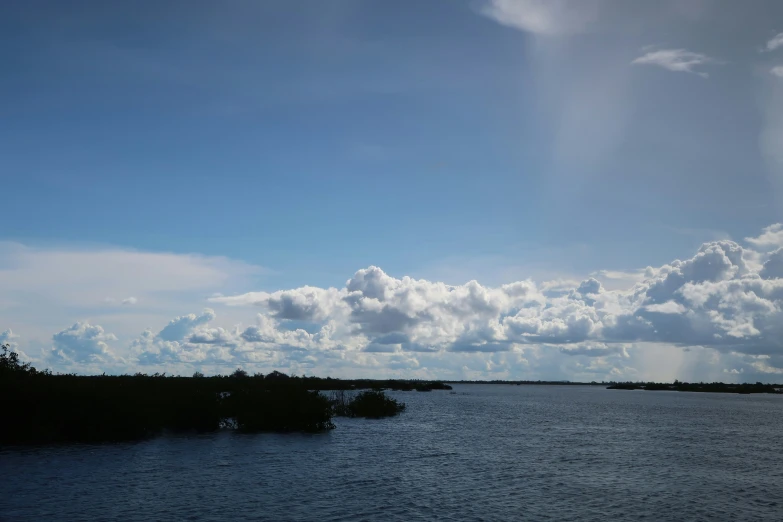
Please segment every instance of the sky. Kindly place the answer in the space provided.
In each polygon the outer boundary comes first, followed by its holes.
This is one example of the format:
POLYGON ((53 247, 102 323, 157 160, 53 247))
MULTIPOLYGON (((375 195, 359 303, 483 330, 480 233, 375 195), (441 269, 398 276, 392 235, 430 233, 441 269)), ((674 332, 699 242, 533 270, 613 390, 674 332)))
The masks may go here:
POLYGON ((282 371, 299 375, 444 379, 783 381, 783 4, 776 1, 660 0, 407 0, 132 1, 31 1, 0 4, 0 175, 0 338, 39 368, 78 373, 168 372, 173 374, 282 371))

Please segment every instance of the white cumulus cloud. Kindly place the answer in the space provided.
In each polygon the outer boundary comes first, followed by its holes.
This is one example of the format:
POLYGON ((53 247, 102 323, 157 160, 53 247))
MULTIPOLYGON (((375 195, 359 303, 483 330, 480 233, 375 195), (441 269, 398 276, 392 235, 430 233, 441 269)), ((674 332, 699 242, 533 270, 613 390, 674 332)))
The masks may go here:
MULTIPOLYGON (((475 281, 456 286, 405 277, 397 279, 375 266, 360 270, 341 288, 320 289, 305 287, 272 293, 255 293, 212 299, 223 304, 260 306, 259 325, 245 329, 240 335, 248 352, 261 342, 268 348, 278 345, 308 350, 343 349, 382 353, 418 352, 443 353, 470 352, 480 353, 524 351, 535 345, 562 346, 561 354, 610 357, 626 354, 629 343, 669 343, 681 346, 706 346, 722 352, 783 354, 783 253, 756 251, 729 240, 707 242, 690 258, 640 272, 640 280, 628 290, 605 290, 598 280, 591 278, 555 292, 540 288, 530 280, 488 288, 475 281), (289 320, 310 321, 319 329, 329 325, 329 347, 306 330, 285 330, 289 320)), ((783 226, 771 225, 757 238, 747 238, 751 246, 775 246, 783 226)))
POLYGON ((764 228, 761 234, 756 237, 748 237, 744 239, 754 247, 757 248, 766 250, 776 248, 783 247, 783 224, 777 223, 764 228))
MULTIPOLYGON (((668 360, 692 364, 691 375, 718 379, 725 367, 744 371, 743 376, 775 375, 783 366, 783 227, 775 223, 742 243, 725 239, 704 243, 692 256, 635 272, 636 284, 608 290, 596 278, 540 286, 529 279, 491 287, 472 280, 459 286, 408 277, 396 277, 375 266, 359 269, 340 287, 305 286, 271 292, 251 292, 209 299, 222 313, 210 309, 179 316, 126 342, 91 322, 79 322, 53 335, 49 361, 86 372, 109 368, 174 368, 184 372, 194 368, 222 371, 236 365, 349 375, 353 372, 376 375, 397 375, 506 376, 539 375, 590 378, 640 377, 671 374, 649 350, 666 350, 668 360), (251 324, 225 324, 218 315, 229 319, 242 310, 254 312, 251 324)), ((10 329, 0 335, 0 340, 16 340, 10 329)))
POLYGON ((86 322, 78 322, 69 327, 57 333, 52 338, 53 344, 51 355, 55 360, 59 359, 74 363, 103 363, 114 360, 115 356, 107 343, 117 341, 117 337, 110 333, 106 333, 102 327, 97 325, 94 326, 86 322))
POLYGON ((197 326, 206 324, 216 317, 212 309, 205 309, 200 315, 192 314, 177 317, 169 322, 161 331, 157 336, 166 341, 176 341, 185 338, 185 336, 194 330, 197 326))

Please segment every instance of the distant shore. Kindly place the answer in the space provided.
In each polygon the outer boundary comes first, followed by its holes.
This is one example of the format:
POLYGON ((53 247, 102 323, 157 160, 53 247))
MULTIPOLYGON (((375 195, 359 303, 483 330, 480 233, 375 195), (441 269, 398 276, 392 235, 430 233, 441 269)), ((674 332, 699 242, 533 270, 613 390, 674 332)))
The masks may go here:
POLYGON ((452 384, 476 384, 515 385, 520 386, 524 385, 573 386, 598 386, 614 390, 680 391, 685 392, 727 393, 748 394, 766 393, 771 394, 783 394, 783 384, 757 383, 726 383, 718 382, 706 383, 702 382, 696 383, 681 382, 677 380, 672 383, 638 382, 593 381, 589 382, 559 381, 534 381, 530 380, 518 381, 497 380, 487 381, 450 381, 443 381, 452 384))
POLYGON ((729 384, 720 382, 706 383, 694 383, 677 382, 673 383, 618 383, 607 386, 607 389, 632 390, 665 391, 698 392, 713 393, 757 394, 759 393, 776 394, 783 394, 783 385, 777 384, 750 383, 734 384, 729 384))

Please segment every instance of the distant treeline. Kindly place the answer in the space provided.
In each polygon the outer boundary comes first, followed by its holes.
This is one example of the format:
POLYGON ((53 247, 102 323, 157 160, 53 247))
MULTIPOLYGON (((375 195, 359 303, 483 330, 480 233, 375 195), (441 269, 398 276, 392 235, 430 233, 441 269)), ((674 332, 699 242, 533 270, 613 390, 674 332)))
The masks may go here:
POLYGON ((60 442, 98 442, 142 439, 167 431, 175 432, 190 431, 207 432, 225 428, 246 432, 315 432, 335 428, 332 420, 335 415, 376 418, 396 415, 405 409, 405 405, 385 395, 383 389, 427 391, 452 388, 440 382, 381 380, 345 380, 326 378, 289 376, 279 372, 251 375, 240 369, 230 375, 206 377, 198 372, 191 377, 140 374, 116 376, 82 376, 41 371, 21 362, 16 353, 4 345, 0 354, 0 393, 4 399, 0 416, 0 444, 34 444, 60 442), (329 396, 322 392, 330 390, 340 391, 329 396))
POLYGON ((783 394, 783 385, 779 384, 765 384, 760 382, 735 384, 718 382, 706 383, 702 382, 696 383, 681 382, 676 379, 674 383, 637 382, 615 383, 607 387, 607 389, 636 390, 663 391, 701 392, 722 393, 734 393, 745 394, 760 393, 783 394))
POLYGON ((783 384, 765 384, 760 382, 752 383, 735 384, 718 382, 708 383, 701 382, 697 383, 680 382, 678 379, 671 383, 640 382, 594 381, 588 382, 527 380, 521 381, 498 380, 484 381, 466 381, 446 381, 450 383, 469 384, 525 385, 552 385, 575 386, 603 386, 609 389, 638 390, 660 390, 729 393, 764 393, 783 394, 783 384))
POLYGON ((580 386, 591 385, 601 385, 614 384, 614 382, 599 382, 595 381, 589 382, 560 381, 538 380, 457 380, 448 380, 447 383, 470 384, 488 384, 511 385, 576 385, 580 386))

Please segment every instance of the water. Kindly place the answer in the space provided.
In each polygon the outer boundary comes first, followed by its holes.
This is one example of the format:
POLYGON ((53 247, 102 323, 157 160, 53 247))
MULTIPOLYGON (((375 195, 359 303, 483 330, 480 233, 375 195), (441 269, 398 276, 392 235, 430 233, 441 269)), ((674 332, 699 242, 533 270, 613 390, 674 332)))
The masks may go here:
POLYGON ((0 451, 0 521, 33 520, 267 520, 271 521, 402 520, 571 520, 740 521, 783 520, 783 396, 626 391, 589 387, 484 385, 456 385, 454 392, 393 393, 409 405, 402 417, 377 421, 338 418, 336 431, 318 435, 241 435, 226 433, 204 436, 163 437, 135 444, 55 447, 0 451))

